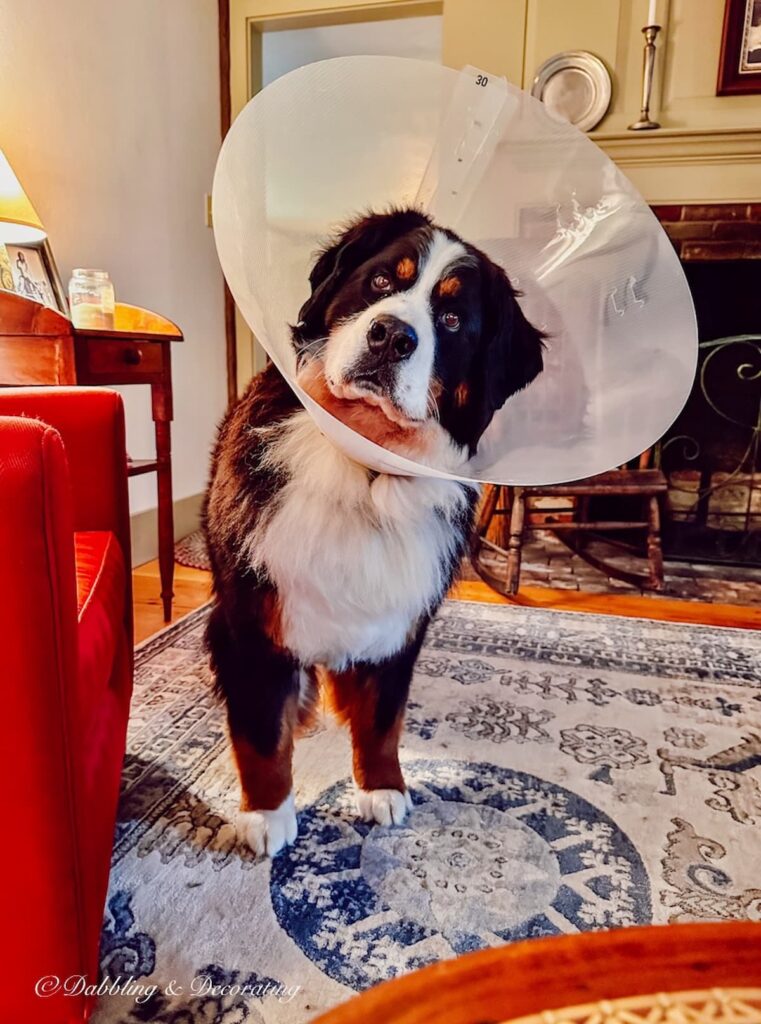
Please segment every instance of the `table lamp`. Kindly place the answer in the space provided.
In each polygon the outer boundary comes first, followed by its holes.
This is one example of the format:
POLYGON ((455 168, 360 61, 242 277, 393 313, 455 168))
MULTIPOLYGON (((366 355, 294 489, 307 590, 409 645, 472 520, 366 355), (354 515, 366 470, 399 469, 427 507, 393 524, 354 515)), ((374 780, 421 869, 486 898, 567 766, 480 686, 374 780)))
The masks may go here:
POLYGON ((24 244, 44 240, 46 234, 39 216, 2 151, 0 149, 0 243, 24 244))

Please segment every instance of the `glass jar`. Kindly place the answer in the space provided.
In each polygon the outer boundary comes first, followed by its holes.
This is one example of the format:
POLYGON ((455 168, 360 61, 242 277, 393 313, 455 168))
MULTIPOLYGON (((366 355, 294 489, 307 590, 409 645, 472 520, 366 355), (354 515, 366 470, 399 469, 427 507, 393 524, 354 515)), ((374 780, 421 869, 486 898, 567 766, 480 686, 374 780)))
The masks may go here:
POLYGON ((73 270, 69 286, 69 296, 71 319, 76 327, 90 329, 114 329, 114 288, 107 272, 101 270, 77 268, 73 270))

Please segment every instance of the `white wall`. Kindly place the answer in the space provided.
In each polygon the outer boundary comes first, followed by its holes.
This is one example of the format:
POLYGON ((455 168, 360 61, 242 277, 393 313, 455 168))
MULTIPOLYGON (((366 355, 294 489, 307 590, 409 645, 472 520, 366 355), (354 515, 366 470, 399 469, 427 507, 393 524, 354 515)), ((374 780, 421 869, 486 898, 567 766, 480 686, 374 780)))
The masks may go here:
POLYGON ((334 57, 363 54, 400 56, 440 62, 442 54, 442 16, 426 16, 352 23, 320 27, 264 32, 262 41, 263 81, 265 85, 287 72, 305 64, 334 57))
MULTIPOLYGON (((219 106, 217 0, 0 0, 0 143, 45 224, 65 285, 73 266, 101 267, 110 271, 119 300, 155 309, 179 324, 187 340, 173 347, 175 414, 173 437, 175 499, 198 493, 205 487, 210 442, 226 401, 226 379, 222 281, 211 230, 204 224, 204 193, 210 192, 219 139, 219 106)), ((153 452, 153 432, 147 388, 124 388, 130 455, 143 457, 153 452)), ((155 476, 130 481, 132 513, 155 506, 155 476)))

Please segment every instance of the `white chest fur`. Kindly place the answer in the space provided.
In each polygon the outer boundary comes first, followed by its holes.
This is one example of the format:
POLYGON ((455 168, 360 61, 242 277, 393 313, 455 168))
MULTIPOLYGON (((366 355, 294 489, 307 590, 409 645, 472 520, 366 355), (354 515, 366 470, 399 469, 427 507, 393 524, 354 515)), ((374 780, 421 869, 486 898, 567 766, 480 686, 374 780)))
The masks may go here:
POLYGON ((251 538, 249 561, 276 585, 281 604, 285 645, 306 665, 322 664, 339 670, 353 661, 384 659, 402 648, 418 617, 437 603, 447 582, 445 569, 459 538, 450 520, 466 503, 462 487, 449 481, 381 475, 370 481, 367 473, 324 438, 306 412, 297 413, 281 427, 268 450, 267 463, 286 471, 289 480, 278 495, 276 508, 251 538))

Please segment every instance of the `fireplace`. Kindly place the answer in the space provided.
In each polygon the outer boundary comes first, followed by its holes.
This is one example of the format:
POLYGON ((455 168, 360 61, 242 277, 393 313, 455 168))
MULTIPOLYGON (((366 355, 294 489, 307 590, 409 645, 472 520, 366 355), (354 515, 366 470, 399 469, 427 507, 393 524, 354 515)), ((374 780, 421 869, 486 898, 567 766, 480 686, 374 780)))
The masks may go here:
POLYGON ((701 345, 696 379, 688 404, 658 446, 660 461, 669 481, 669 512, 663 531, 665 555, 673 559, 761 566, 761 204, 654 208, 679 253, 694 297, 701 345))

